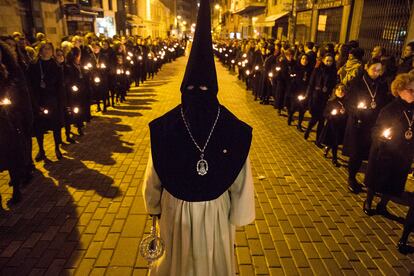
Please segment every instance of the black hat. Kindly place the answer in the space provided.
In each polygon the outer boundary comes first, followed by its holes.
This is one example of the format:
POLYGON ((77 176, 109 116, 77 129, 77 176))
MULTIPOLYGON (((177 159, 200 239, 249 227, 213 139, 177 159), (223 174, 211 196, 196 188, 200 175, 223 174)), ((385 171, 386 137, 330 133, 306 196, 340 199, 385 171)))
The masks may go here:
POLYGON ((195 94, 202 93, 203 95, 208 94, 215 97, 218 91, 218 86, 215 66, 212 46, 211 27, 211 22, 210 5, 209 0, 201 0, 200 2, 195 33, 191 51, 183 80, 180 89, 183 95, 186 94, 195 94))

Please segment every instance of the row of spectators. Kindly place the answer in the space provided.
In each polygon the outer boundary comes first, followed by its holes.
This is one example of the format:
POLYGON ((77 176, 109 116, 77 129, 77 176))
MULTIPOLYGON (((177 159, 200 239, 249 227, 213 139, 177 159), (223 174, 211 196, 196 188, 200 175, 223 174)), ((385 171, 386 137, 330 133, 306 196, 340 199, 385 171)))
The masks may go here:
POLYGON ((338 148, 342 145, 342 154, 348 157, 348 189, 356 195, 367 188, 367 198, 363 205, 363 211, 368 215, 380 214, 387 217, 392 216, 387 209, 387 203, 391 200, 410 206, 405 222, 403 233, 397 247, 403 254, 413 250, 407 244, 409 234, 414 228, 414 195, 406 191, 405 187, 408 175, 411 171, 414 154, 414 41, 407 44, 399 60, 387 54, 385 49, 380 46, 373 47, 368 59, 364 61, 365 54, 357 41, 351 41, 345 44, 336 44, 328 43, 318 46, 311 42, 301 45, 290 46, 287 42, 267 42, 259 40, 248 40, 244 41, 217 41, 214 46, 216 57, 232 71, 237 71, 239 79, 245 81, 247 90, 252 90, 254 98, 262 104, 272 103, 280 116, 286 112, 288 126, 295 120, 294 114, 298 113, 297 129, 304 133, 304 138, 308 139, 313 129, 317 124, 315 144, 324 150, 325 158, 332 149, 332 163, 337 167, 341 166, 338 156, 338 148), (361 168, 364 160, 368 162, 363 186, 357 179, 357 174, 361 168), (371 208, 375 194, 381 198, 375 210, 371 208), (306 114, 310 114, 306 129, 302 125, 306 114))
POLYGON ((30 44, 21 33, 16 32, 12 35, 0 37, 0 134, 0 171, 8 170, 10 175, 10 184, 13 188, 13 197, 8 203, 12 205, 21 200, 20 186, 30 183, 35 167, 32 157, 32 137, 36 138, 39 150, 35 157, 36 163, 47 159, 44 148, 44 135, 49 131, 53 131, 56 159, 62 159, 60 148, 62 141, 61 131, 64 127, 67 143, 76 143, 72 127, 77 128, 77 135, 82 136, 84 125, 92 120, 91 109, 96 104, 96 112, 106 112, 110 106, 114 107, 126 100, 127 92, 132 84, 137 86, 154 77, 164 64, 174 61, 178 57, 184 55, 186 42, 175 39, 143 39, 135 36, 110 38, 98 37, 92 33, 84 35, 79 34, 64 38, 60 45, 53 45, 43 33, 37 33, 35 42, 30 44))

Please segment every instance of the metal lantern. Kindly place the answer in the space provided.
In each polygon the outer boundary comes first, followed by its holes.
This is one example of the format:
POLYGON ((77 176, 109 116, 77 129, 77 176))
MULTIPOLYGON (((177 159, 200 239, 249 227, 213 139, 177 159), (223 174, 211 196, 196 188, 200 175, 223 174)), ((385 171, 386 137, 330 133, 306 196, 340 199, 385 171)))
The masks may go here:
POLYGON ((148 261, 150 267, 152 263, 161 258, 165 251, 165 244, 163 240, 157 235, 157 217, 153 215, 152 220, 152 224, 151 231, 150 235, 147 236, 143 238, 139 246, 139 251, 141 256, 148 261))

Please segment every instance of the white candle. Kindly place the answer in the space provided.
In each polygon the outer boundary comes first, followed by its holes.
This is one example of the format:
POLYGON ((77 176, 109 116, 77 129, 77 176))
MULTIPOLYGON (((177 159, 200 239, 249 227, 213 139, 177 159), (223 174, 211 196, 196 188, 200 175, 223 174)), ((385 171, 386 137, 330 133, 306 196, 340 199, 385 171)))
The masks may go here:
POLYGON ((11 105, 11 102, 9 98, 4 98, 0 103, 0 105, 11 105))
POLYGON ((80 89, 75 85, 73 85, 72 88, 73 91, 76 92, 80 89))

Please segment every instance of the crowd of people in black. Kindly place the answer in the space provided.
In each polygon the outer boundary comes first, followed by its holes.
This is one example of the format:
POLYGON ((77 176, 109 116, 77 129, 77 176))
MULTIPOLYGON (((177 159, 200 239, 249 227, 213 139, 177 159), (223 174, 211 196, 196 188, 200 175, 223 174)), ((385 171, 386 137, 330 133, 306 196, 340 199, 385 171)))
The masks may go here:
POLYGON ((385 48, 377 45, 369 54, 359 47, 358 41, 353 41, 343 44, 326 43, 322 45, 316 45, 312 42, 292 45, 282 41, 268 41, 262 40, 230 40, 216 41, 214 47, 216 56, 230 71, 237 72, 239 79, 246 83, 246 89, 251 90, 255 100, 259 100, 261 105, 272 103, 278 114, 287 116, 287 125, 293 124, 297 112, 297 130, 304 133, 304 139, 308 139, 312 130, 316 126, 316 146, 323 148, 325 158, 332 151, 332 164, 337 167, 341 166, 338 157, 338 147, 342 146, 342 154, 348 157, 348 189, 353 193, 357 194, 363 191, 363 185, 357 181, 357 174, 361 168, 363 161, 368 161, 364 181, 367 191, 367 197, 363 204, 363 211, 370 216, 376 214, 392 217, 387 208, 388 201, 393 200, 409 206, 409 210, 405 220, 403 234, 397 245, 400 252, 405 253, 413 250, 407 245, 409 233, 414 229, 414 194, 405 191, 406 179, 410 173, 414 155, 414 139, 413 135, 414 111, 414 41, 405 46, 400 61, 387 53, 385 48), (372 210, 372 202, 376 194, 382 200, 372 210), (302 126, 307 111, 310 117, 306 127, 302 126))
POLYGON ((32 157, 32 137, 36 138, 39 150, 35 157, 36 163, 47 159, 44 148, 44 135, 49 131, 53 131, 56 159, 62 159, 60 148, 62 141, 61 131, 64 127, 67 143, 76 143, 72 129, 73 125, 77 130, 77 135, 84 136, 83 127, 92 120, 91 109, 96 105, 96 112, 104 112, 126 100, 127 93, 131 85, 137 86, 154 77, 164 64, 174 61, 178 57, 185 54, 186 41, 173 38, 165 39, 155 39, 132 36, 114 36, 112 39, 90 33, 65 37, 57 48, 51 43, 43 33, 37 33, 35 42, 31 44, 21 33, 15 32, 12 36, 0 36, 0 171, 8 170, 10 177, 9 185, 13 187, 13 196, 7 203, 12 206, 21 200, 20 188, 31 181, 35 167, 32 157))

